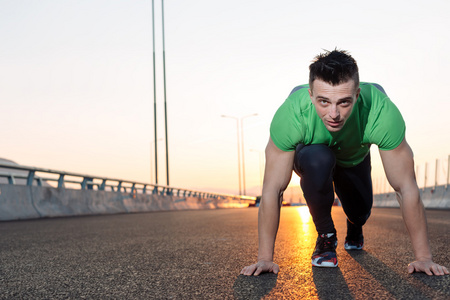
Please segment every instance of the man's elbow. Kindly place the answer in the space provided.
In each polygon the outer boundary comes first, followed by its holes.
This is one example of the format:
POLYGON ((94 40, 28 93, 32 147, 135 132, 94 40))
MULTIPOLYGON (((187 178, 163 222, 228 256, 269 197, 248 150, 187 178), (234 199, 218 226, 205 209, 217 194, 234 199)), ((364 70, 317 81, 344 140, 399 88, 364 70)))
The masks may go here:
POLYGON ((267 187, 265 188, 263 187, 261 203, 266 202, 277 202, 279 206, 281 206, 283 198, 284 190, 285 192, 286 188, 280 187, 267 187))
POLYGON ((404 187, 400 187, 394 188, 396 196, 397 199, 401 207, 406 205, 407 206, 419 204, 421 203, 419 190, 417 186, 417 184, 411 184, 409 185, 405 185, 404 187))

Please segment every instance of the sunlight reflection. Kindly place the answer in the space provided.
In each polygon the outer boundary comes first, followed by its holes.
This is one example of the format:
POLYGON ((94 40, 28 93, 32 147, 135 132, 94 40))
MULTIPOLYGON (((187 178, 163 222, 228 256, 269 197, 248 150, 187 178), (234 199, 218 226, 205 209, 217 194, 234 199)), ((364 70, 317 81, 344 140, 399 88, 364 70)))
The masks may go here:
POLYGON ((305 233, 303 236, 303 242, 307 242, 306 243, 310 242, 311 236, 310 234, 305 234, 308 233, 315 228, 311 227, 313 227, 312 217, 307 206, 302 206, 297 208, 297 212, 300 216, 300 220, 303 232, 305 233))
POLYGON ((313 277, 311 261, 311 255, 314 248, 317 235, 309 210, 307 206, 300 206, 285 210, 286 214, 291 218, 292 224, 292 228, 291 235, 286 246, 289 250, 291 255, 289 262, 283 266, 292 278, 293 285, 286 284, 285 288, 290 289, 293 295, 301 295, 300 299, 318 299, 318 292, 313 277))
POLYGON ((249 207, 249 203, 247 202, 234 201, 231 201, 227 202, 222 202, 217 203, 217 207, 222 208, 244 208, 249 207))
POLYGON ((309 222, 313 220, 312 219, 311 214, 310 214, 308 206, 299 206, 301 207, 297 207, 297 211, 301 219, 302 223, 311 223, 309 222))

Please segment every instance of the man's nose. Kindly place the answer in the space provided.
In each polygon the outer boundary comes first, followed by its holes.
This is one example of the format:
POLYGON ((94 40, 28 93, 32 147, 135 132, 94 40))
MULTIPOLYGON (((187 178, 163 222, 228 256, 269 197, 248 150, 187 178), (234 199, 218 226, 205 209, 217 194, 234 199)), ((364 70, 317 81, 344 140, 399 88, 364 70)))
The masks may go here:
POLYGON ((333 119, 338 119, 340 115, 339 111, 336 106, 332 106, 330 107, 329 116, 333 119))

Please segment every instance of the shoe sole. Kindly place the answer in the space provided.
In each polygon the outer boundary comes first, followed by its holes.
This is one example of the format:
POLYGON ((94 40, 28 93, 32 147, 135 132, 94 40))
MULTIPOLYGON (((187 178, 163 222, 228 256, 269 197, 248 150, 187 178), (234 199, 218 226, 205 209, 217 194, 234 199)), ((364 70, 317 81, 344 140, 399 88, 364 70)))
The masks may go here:
POLYGON ((312 261, 312 265, 316 267, 323 267, 330 268, 337 267, 338 265, 338 263, 335 264, 331 262, 324 262, 320 264, 317 264, 312 261))
POLYGON ((318 267, 326 267, 330 268, 332 267, 336 267, 338 266, 338 262, 337 261, 335 265, 333 262, 323 262, 319 264, 320 263, 316 263, 317 260, 319 260, 319 258, 316 259, 312 259, 311 263, 312 263, 313 266, 318 267))
POLYGON ((345 250, 362 250, 363 246, 352 246, 344 245, 345 250))

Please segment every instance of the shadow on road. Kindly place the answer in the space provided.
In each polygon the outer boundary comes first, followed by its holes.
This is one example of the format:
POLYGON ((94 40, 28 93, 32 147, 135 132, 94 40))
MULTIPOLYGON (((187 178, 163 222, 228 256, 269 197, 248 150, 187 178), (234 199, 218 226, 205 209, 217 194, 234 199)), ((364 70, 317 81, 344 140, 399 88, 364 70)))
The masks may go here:
POLYGON ((312 267, 313 279, 317 292, 319 299, 336 299, 336 292, 339 291, 339 299, 353 299, 352 295, 349 289, 345 279, 340 269, 341 268, 324 268, 312 267))
POLYGON ((427 286, 429 288, 443 295, 443 299, 450 299, 450 275, 440 276, 429 276, 425 274, 421 273, 414 273, 414 274, 410 276, 416 281, 427 286))
POLYGON ((445 286, 449 282, 449 278, 444 278, 448 276, 431 276, 421 273, 416 273, 412 275, 407 274, 403 275, 399 274, 368 252, 364 251, 348 251, 349 255, 357 262, 378 282, 396 298, 400 299, 449 299, 442 294, 444 293, 448 295, 445 286))
POLYGON ((234 283, 233 287, 234 291, 234 297, 237 299, 260 299, 266 295, 276 286, 277 280, 278 275, 271 273, 265 273, 258 276, 251 276, 239 275, 234 283))

